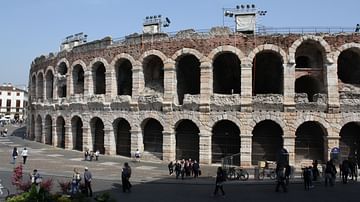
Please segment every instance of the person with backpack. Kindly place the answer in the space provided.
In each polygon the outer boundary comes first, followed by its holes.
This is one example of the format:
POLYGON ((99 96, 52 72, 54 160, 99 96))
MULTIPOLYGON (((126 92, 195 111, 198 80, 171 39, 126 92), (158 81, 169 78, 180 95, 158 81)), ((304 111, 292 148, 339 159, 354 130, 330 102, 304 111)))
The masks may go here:
POLYGON ((15 147, 13 148, 12 157, 12 164, 16 164, 16 160, 18 156, 18 152, 17 147, 15 147))
POLYGON ((226 180, 226 176, 224 171, 223 171, 222 167, 218 167, 217 172, 215 184, 216 185, 215 188, 213 195, 213 196, 217 196, 217 195, 219 188, 222 193, 222 196, 225 196, 225 193, 223 189, 223 185, 226 180))
POLYGON ((173 161, 169 161, 171 162, 168 164, 169 175, 171 176, 173 174, 173 170, 174 166, 173 161))
POLYGON ((122 180, 122 186, 123 192, 129 191, 130 192, 131 192, 131 188, 132 186, 129 180, 131 176, 131 167, 127 164, 129 163, 125 162, 123 167, 121 176, 122 180))

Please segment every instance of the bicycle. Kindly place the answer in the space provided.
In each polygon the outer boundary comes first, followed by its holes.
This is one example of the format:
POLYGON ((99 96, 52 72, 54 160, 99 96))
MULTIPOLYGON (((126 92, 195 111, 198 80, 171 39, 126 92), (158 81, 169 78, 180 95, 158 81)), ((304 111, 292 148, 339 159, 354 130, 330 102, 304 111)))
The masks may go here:
POLYGON ((235 169, 235 167, 230 167, 226 175, 226 178, 230 180, 240 180, 245 181, 249 179, 249 175, 247 171, 245 169, 239 168, 235 169))
POLYGON ((268 177, 273 180, 277 179, 276 178, 276 174, 275 169, 269 168, 262 168, 262 171, 259 172, 259 179, 262 180, 266 177, 268 177))
POLYGON ((0 197, 1 199, 5 199, 9 196, 10 192, 8 188, 4 187, 1 182, 1 179, 0 181, 0 197))

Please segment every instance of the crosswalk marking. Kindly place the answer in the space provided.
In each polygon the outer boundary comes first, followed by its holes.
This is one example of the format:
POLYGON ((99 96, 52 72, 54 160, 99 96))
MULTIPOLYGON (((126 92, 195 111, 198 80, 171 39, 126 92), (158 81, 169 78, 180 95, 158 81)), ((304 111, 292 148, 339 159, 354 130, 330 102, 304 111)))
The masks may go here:
POLYGON ((49 154, 45 156, 54 157, 61 157, 65 155, 59 154, 49 154))
POLYGON ((152 170, 156 168, 157 167, 149 166, 138 166, 140 167, 136 167, 136 169, 147 170, 152 170))

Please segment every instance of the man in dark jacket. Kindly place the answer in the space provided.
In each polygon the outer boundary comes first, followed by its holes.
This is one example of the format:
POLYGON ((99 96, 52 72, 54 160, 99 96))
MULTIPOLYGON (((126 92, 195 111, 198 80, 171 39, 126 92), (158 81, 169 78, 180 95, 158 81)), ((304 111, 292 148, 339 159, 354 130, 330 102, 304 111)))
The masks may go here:
POLYGON ((92 175, 90 171, 89 172, 88 167, 85 167, 84 177, 85 185, 86 195, 92 197, 92 186, 91 188, 92 175))
POLYGON ((129 179, 131 176, 131 168, 126 161, 124 164, 124 166, 122 170, 122 186, 123 192, 126 192, 128 190, 130 192, 131 192, 131 188, 132 186, 129 180, 129 179))

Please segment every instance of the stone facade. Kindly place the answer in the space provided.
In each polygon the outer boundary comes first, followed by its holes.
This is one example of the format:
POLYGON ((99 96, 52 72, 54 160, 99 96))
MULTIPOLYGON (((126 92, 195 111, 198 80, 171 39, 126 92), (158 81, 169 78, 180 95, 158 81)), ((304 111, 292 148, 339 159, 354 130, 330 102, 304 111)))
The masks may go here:
MULTIPOLYGON (((267 141, 266 131, 269 131, 269 142, 273 140, 288 151, 290 164, 300 165, 302 160, 317 159, 324 161, 330 158, 330 148, 341 146, 341 130, 350 123, 358 124, 360 120, 359 103, 360 93, 350 89, 357 88, 357 83, 338 75, 338 68, 349 64, 337 60, 346 61, 348 55, 360 57, 360 35, 355 34, 275 35, 251 36, 234 33, 216 28, 205 34, 189 30, 180 32, 173 37, 166 34, 142 35, 132 35, 121 41, 112 41, 109 37, 75 47, 71 50, 36 58, 31 65, 30 74, 30 98, 28 134, 36 141, 68 149, 100 149, 102 153, 110 155, 123 155, 128 156, 138 149, 146 156, 167 161, 183 157, 199 158, 202 164, 216 163, 221 158, 231 155, 238 155, 240 166, 256 165, 256 160, 275 160, 277 148, 273 148, 267 141), (226 140, 228 133, 235 142, 226 140), (277 135, 281 140, 276 142, 277 135)), ((357 65, 353 73, 357 73, 357 65)))

